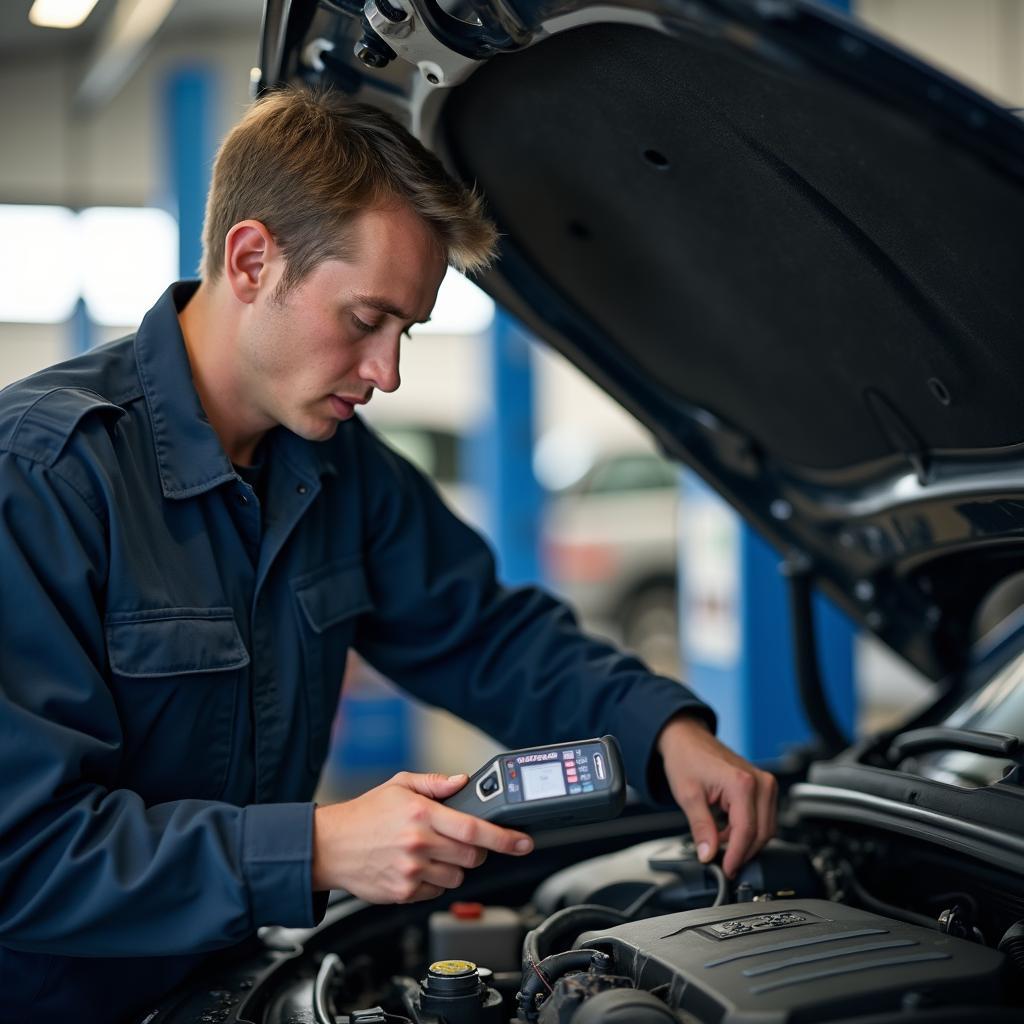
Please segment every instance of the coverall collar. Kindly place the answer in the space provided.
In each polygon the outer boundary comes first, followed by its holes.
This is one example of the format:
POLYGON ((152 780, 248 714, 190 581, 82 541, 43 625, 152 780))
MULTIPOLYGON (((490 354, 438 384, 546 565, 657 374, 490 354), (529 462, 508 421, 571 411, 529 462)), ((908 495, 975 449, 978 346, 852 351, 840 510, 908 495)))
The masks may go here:
MULTIPOLYGON (((176 281, 164 293, 143 319, 135 338, 136 361, 152 427, 158 471, 164 496, 171 499, 189 498, 237 478, 237 474, 204 411, 193 381, 191 368, 177 315, 197 290, 199 281, 176 281)), ((285 451, 289 462, 299 474, 315 484, 330 467, 320 457, 315 446, 279 427, 271 431, 271 443, 285 451)))

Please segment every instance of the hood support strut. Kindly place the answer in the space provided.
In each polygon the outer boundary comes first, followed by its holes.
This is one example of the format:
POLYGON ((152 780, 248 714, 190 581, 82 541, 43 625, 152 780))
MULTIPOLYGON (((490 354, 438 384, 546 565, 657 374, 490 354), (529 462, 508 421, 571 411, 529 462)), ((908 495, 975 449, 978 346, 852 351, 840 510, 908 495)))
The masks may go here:
POLYGON ((791 619, 795 670, 801 703, 824 756, 832 756, 849 746, 849 741, 836 721, 826 697, 816 646, 816 636, 812 597, 812 576, 809 563, 805 558, 798 561, 794 559, 783 564, 783 571, 787 579, 791 619))

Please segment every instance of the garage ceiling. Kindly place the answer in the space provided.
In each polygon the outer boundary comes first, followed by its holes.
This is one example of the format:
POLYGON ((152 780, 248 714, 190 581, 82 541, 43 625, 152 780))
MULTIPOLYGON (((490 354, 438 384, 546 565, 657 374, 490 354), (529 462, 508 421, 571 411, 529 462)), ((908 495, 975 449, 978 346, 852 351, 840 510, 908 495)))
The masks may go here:
MULTIPOLYGON (((118 0, 101 0, 82 26, 69 30, 41 28, 28 22, 28 13, 33 0, 3 0, 0 4, 0 58, 43 56, 63 52, 77 52, 86 58, 118 4, 118 0)), ((177 0, 160 31, 161 35, 180 35, 234 27, 243 28, 251 33, 258 26, 263 6, 260 0, 177 0)))

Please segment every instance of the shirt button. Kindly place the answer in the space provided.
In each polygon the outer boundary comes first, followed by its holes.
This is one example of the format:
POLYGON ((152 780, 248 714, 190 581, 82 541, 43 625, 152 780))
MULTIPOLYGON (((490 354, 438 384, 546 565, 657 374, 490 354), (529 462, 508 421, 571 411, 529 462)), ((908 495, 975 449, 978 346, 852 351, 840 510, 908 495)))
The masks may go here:
POLYGON ((303 484, 297 484, 296 490, 299 495, 305 495, 308 491, 307 485, 303 484))
POLYGON ((243 493, 239 492, 237 495, 238 502, 243 506, 248 504, 248 497, 243 493))

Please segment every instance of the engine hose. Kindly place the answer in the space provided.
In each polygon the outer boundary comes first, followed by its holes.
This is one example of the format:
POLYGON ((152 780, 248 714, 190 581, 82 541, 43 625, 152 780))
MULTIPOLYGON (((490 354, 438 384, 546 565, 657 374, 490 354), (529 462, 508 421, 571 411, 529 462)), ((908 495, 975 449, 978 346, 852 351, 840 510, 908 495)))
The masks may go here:
POLYGON ((860 885, 855 876, 851 865, 845 861, 841 865, 844 871, 844 881, 861 904, 868 909, 882 915, 934 930, 940 928, 937 920, 885 902, 872 895, 860 885))
POLYGON ((709 863, 706 868, 715 876, 717 883, 717 893, 714 901, 712 905, 714 907, 722 906, 726 901, 728 894, 728 881, 723 869, 718 865, 714 863, 709 863))
MULTIPOLYGON (((641 910, 645 910, 651 901, 664 894, 685 886, 678 877, 667 882, 655 884, 648 888, 632 903, 623 909, 622 913, 626 919, 633 920, 641 910)), ((715 878, 717 888, 715 897, 710 906, 717 907, 727 902, 728 894, 728 880, 720 866, 714 863, 708 863, 704 869, 715 878)))
POLYGON ((998 949, 1010 959, 1016 975, 1018 983, 1024 981, 1024 921, 1016 921, 1004 934, 998 945, 998 949))
POLYGON ((621 911, 598 904, 580 904, 565 908, 552 914, 525 936, 523 947, 523 971, 531 970, 530 965, 539 963, 549 956, 559 939, 568 934, 574 935, 590 929, 608 927, 629 922, 630 918, 621 911))
POLYGON ((596 965, 604 966, 609 960, 608 955, 593 949, 585 948, 554 954, 539 962, 533 961, 524 972, 521 988, 517 996, 518 1017, 523 1021, 536 1021, 538 1016, 537 997, 546 990, 551 991, 556 981, 565 974, 574 971, 585 971, 596 965))

